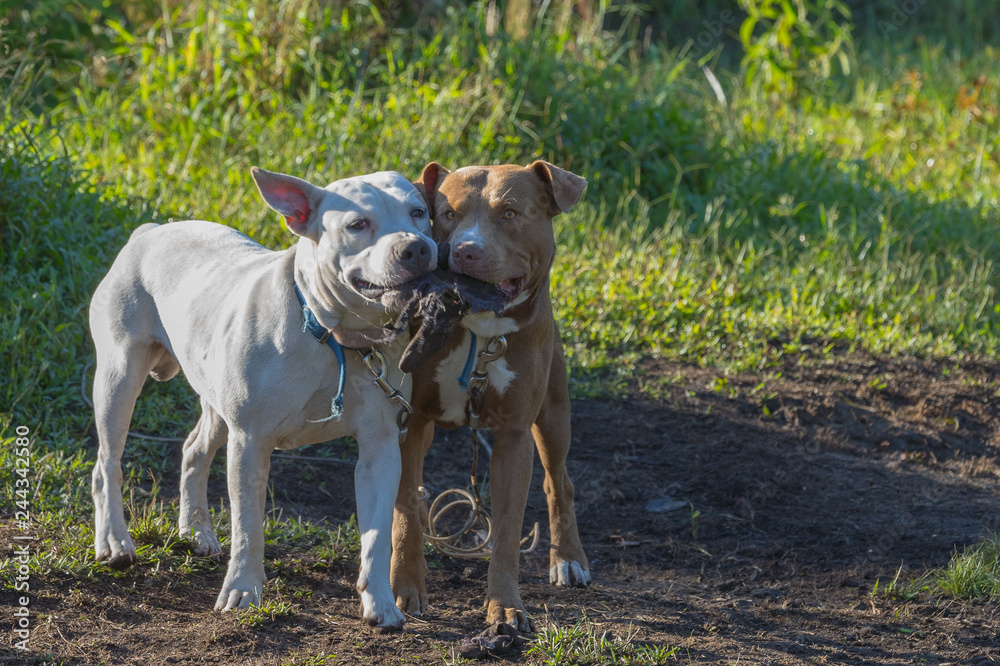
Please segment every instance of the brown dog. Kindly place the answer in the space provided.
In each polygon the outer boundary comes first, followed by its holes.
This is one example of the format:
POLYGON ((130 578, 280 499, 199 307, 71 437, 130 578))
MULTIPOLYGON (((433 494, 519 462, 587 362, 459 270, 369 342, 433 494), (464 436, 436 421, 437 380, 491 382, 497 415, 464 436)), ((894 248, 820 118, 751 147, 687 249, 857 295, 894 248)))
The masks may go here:
POLYGON ((565 359, 549 296, 550 271, 556 251, 551 219, 561 212, 568 212, 582 194, 587 180, 540 160, 528 166, 466 167, 451 173, 435 162, 426 166, 417 185, 431 208, 435 241, 449 244, 448 268, 498 286, 508 301, 501 317, 489 312, 466 316, 444 349, 414 371, 412 404, 415 411, 402 451, 403 471, 394 512, 391 582, 399 609, 420 616, 428 607, 422 535, 427 509, 418 498, 425 452, 432 443, 435 423, 449 429, 467 425, 493 428, 494 447, 490 464, 491 496, 494 530, 486 599, 487 623, 507 622, 523 632, 533 630, 518 591, 519 544, 533 464, 532 443, 537 446, 544 469, 551 532, 550 581, 557 586, 586 586, 590 581, 589 565, 580 542, 573 503, 574 490, 565 465, 570 443, 570 407, 565 359), (470 357, 471 333, 476 335, 479 351, 497 347, 498 336, 506 337, 506 353, 487 366, 488 380, 479 406, 458 382, 470 357))

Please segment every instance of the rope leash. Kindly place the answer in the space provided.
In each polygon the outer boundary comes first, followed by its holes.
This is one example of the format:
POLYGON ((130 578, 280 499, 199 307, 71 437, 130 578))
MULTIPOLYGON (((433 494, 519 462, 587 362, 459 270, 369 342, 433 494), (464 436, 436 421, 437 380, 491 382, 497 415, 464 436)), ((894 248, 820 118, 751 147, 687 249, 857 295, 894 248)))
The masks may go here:
MULTIPOLYGON (((458 488, 449 489, 438 494, 428 509, 428 529, 423 538, 442 554, 459 559, 479 559, 488 558, 492 553, 493 524, 489 512, 482 506, 477 474, 479 443, 485 443, 479 430, 472 430, 473 439, 473 460, 470 480, 473 492, 458 488), (451 533, 443 533, 440 527, 445 515, 467 506, 468 517, 462 527, 451 533), (465 537, 472 540, 472 545, 466 546, 460 545, 465 537), (446 500, 454 497, 458 499, 446 500)), ((520 541, 519 553, 530 553, 536 549, 540 538, 539 522, 535 522, 531 532, 520 541)), ((418 489, 420 501, 426 501, 429 497, 427 490, 422 486, 418 489)))

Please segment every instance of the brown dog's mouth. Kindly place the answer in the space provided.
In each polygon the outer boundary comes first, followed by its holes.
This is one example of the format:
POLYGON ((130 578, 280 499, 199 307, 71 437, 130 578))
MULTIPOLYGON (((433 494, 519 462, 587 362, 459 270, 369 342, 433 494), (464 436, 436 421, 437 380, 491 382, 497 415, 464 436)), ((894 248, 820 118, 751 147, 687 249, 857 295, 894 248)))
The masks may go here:
POLYGON ((512 301, 518 297, 523 290, 526 276, 522 275, 521 276, 513 277, 507 279, 499 283, 497 287, 504 295, 508 301, 512 301))
POLYGON ((382 296, 387 290, 387 288, 366 281, 356 277, 351 283, 356 292, 357 292, 364 297, 371 300, 376 300, 382 296))

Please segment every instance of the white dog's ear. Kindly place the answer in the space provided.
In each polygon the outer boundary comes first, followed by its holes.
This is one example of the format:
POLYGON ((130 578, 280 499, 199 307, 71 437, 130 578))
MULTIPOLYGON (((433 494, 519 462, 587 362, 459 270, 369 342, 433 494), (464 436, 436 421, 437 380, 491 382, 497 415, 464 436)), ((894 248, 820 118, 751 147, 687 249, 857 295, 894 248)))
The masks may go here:
POLYGON ((550 211, 550 215, 569 212, 580 198, 587 184, 587 180, 575 174, 557 167, 545 161, 539 160, 532 163, 528 168, 532 169, 549 186, 552 199, 556 207, 550 211))
POLYGON ((251 167, 251 174, 261 194, 268 206, 283 216, 290 231, 297 235, 311 237, 310 226, 327 192, 323 189, 315 186, 308 182, 292 176, 268 171, 257 167, 251 167))

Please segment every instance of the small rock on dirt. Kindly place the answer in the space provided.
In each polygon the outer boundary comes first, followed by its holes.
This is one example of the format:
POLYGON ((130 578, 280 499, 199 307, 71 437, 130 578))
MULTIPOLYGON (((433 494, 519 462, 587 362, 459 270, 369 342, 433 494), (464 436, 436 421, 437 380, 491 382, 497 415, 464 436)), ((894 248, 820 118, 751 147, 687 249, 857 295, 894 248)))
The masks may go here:
POLYGON ((680 500, 675 500, 669 497, 662 497, 650 501, 645 508, 646 512, 663 513, 672 512, 683 508, 688 507, 688 502, 680 500))

